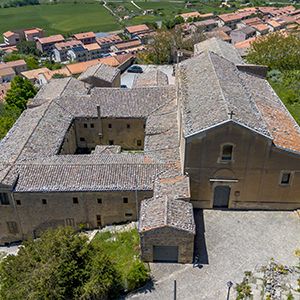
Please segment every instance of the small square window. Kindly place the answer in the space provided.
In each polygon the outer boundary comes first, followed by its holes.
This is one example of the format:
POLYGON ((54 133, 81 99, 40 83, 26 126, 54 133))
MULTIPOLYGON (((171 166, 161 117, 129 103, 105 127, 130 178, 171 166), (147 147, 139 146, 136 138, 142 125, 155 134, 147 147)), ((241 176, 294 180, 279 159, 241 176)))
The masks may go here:
POLYGON ((114 141, 113 140, 109 140, 109 145, 114 145, 114 141))
POLYGON ((137 140, 137 146, 142 146, 142 141, 141 140, 137 140))
POLYGON ((73 197, 73 204, 78 204, 78 198, 77 197, 73 197))
POLYGON ((16 200, 16 205, 21 205, 21 200, 16 200))
POLYGON ((101 220, 101 215, 96 215, 96 219, 99 220, 101 220))
POLYGON ((47 199, 42 199, 42 204, 45 205, 47 204, 47 199))
POLYGON ((123 203, 128 203, 128 198, 127 197, 123 197, 123 203))
POLYGON ((82 141, 82 142, 86 140, 84 139, 86 138, 80 137, 80 141, 82 141))
POLYGON ((108 128, 112 128, 112 124, 108 124, 108 128))
POLYGON ((88 127, 86 123, 84 123, 84 128, 87 128, 88 127))
POLYGON ((281 184, 284 185, 289 185, 291 180, 291 173, 289 172, 283 172, 281 175, 281 184))
POLYGON ((92 122, 90 125, 91 128, 94 128, 94 124, 92 122))
POLYGON ((102 204, 102 199, 100 198, 98 198, 97 201, 98 204, 102 204))
POLYGON ((127 124, 127 129, 130 129, 130 124, 127 124))

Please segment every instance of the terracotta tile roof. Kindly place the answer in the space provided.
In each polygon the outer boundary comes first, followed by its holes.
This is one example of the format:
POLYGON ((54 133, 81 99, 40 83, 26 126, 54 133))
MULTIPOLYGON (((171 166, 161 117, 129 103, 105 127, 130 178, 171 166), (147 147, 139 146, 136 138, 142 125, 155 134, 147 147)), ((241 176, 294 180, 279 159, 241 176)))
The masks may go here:
POLYGON ((12 61, 0 64, 0 69, 6 68, 9 67, 13 67, 11 68, 15 67, 20 66, 25 66, 26 64, 25 60, 21 59, 21 60, 12 61))
POLYGON ((238 21, 242 19, 242 16, 238 15, 240 14, 228 13, 230 14, 226 14, 218 15, 218 18, 222 20, 222 21, 226 23, 229 22, 234 21, 238 21))
POLYGON ((75 46, 82 46, 83 48, 83 43, 81 41, 75 40, 72 40, 63 42, 55 43, 55 45, 54 45, 57 50, 61 50, 65 48, 71 48, 75 46))
POLYGON ((38 40, 41 44, 56 43, 64 41, 64 37, 63 36, 59 34, 60 35, 56 35, 48 36, 49 37, 38 38, 38 40))
POLYGON ((95 38, 96 36, 94 32, 87 32, 83 33, 80 33, 72 35, 77 39, 80 40, 88 38, 95 38))
POLYGON ((139 25, 129 26, 125 28, 128 32, 132 34, 137 33, 143 31, 147 31, 151 29, 145 24, 143 24, 139 25))
POLYGON ((231 41, 231 37, 226 33, 225 32, 220 30, 215 30, 217 31, 211 31, 204 34, 208 37, 206 38, 217 38, 227 42, 230 42, 231 41))
POLYGON ((84 48, 88 50, 88 51, 99 50, 101 49, 100 45, 97 43, 94 43, 90 44, 84 45, 84 48))
POLYGON ((124 41, 126 42, 119 43, 113 46, 115 47, 119 50, 122 50, 131 48, 139 46, 142 44, 140 40, 134 40, 130 41, 124 41))
POLYGON ((38 28, 33 28, 31 29, 25 30, 24 32, 26 35, 31 34, 37 34, 43 31, 42 29, 38 28))
POLYGON ((96 38, 97 43, 100 45, 104 44, 104 45, 108 43, 110 44, 111 43, 122 42, 122 39, 117 35, 111 35, 101 38, 96 38))
POLYGON ((264 24, 252 24, 254 25, 250 25, 258 31, 261 32, 269 31, 269 29, 268 25, 264 24))
POLYGON ((72 75, 74 75, 82 73, 88 69, 90 67, 96 65, 100 63, 103 63, 113 67, 117 67, 120 64, 116 57, 111 56, 109 57, 101 58, 84 62, 70 64, 66 66, 69 71, 72 75))
POLYGON ((281 24, 275 20, 273 19, 271 19, 267 21, 268 24, 274 28, 277 28, 281 27, 281 24))
POLYGON ((43 72, 39 74, 43 74, 47 80, 47 81, 51 80, 54 75, 56 74, 65 75, 63 76, 67 77, 71 76, 71 74, 69 70, 65 67, 64 68, 56 70, 51 70, 44 72, 43 72))
POLYGON ((242 23, 247 24, 245 25, 259 24, 264 22, 260 19, 261 18, 256 17, 254 17, 252 18, 243 20, 242 23))
POLYGON ((15 70, 14 72, 13 68, 9 67, 4 68, 0 69, 0 77, 3 76, 11 75, 15 75, 15 70))
POLYGON ((3 36, 8 38, 16 34, 17 33, 10 31, 6 31, 8 32, 4 32, 3 35, 3 36))
POLYGON ((249 48, 252 42, 256 40, 257 38, 258 37, 254 37, 250 38, 244 41, 239 42, 235 44, 234 45, 235 48, 240 49, 245 48, 249 48))
POLYGON ((22 76, 30 80, 37 79, 38 79, 38 75, 42 73, 45 73, 51 71, 47 68, 43 67, 43 68, 36 69, 22 72, 21 73, 22 76))

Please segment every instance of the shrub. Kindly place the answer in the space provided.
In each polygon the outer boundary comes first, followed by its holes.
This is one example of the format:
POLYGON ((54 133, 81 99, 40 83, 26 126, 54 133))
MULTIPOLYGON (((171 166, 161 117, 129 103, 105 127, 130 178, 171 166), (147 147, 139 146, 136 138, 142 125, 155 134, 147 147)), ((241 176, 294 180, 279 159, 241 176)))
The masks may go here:
POLYGON ((133 290, 141 286, 146 283, 149 278, 149 271, 144 264, 144 263, 139 260, 136 260, 129 270, 127 276, 128 290, 133 290))

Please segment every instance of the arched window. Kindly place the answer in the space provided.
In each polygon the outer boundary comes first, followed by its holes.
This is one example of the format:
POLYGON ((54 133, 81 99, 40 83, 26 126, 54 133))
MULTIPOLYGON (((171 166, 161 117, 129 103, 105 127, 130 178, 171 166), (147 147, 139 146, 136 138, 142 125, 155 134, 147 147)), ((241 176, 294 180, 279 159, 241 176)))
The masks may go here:
POLYGON ((233 152, 233 145, 231 144, 224 144, 222 147, 222 151, 221 160, 224 161, 230 161, 232 160, 233 152))

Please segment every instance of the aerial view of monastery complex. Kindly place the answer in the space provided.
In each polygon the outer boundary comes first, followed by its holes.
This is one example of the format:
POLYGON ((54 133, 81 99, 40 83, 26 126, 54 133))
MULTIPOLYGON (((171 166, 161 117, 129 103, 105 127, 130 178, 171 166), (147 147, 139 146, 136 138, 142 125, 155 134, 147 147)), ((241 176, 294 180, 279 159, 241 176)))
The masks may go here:
MULTIPOLYGON (((126 3, 124 10, 112 3, 103 1, 104 11, 126 26, 122 29, 105 33, 91 31, 48 35, 46 30, 36 27, 3 31, 3 42, 0 46, 0 259, 2 247, 6 257, 23 255, 21 241, 32 241, 37 244, 58 228, 72 228, 76 234, 86 234, 89 241, 114 242, 123 231, 136 232, 133 258, 149 268, 146 278, 131 286, 126 274, 122 292, 129 299, 226 299, 296 300, 300 298, 300 223, 300 130, 298 117, 300 53, 300 10, 299 3, 231 8, 229 1, 217 5, 215 11, 202 13, 193 8, 194 2, 185 3, 184 10, 169 20, 159 20, 155 9, 142 10, 142 2, 126 3), (143 16, 154 19, 157 23, 134 24, 126 23, 140 15, 130 15, 128 4, 143 16), (261 42, 268 51, 257 59, 261 42), (294 61, 278 63, 296 52, 294 61), (281 54, 271 63, 272 55, 282 47, 281 54), (271 259, 269 264, 258 270, 258 264, 266 264, 271 259), (150 277, 155 287, 148 288, 150 277), (283 264, 277 264, 276 258, 282 259, 283 264), (12 253, 13 245, 17 245, 17 251, 12 253), (293 40, 294 45, 283 44, 293 40), (110 232, 110 238, 104 238, 110 232)), ((27 298, 34 299, 117 299, 108 289, 106 296, 88 296, 81 298, 73 296, 27 298)), ((9 297, 1 283, 5 275, 0 269, 0 299, 20 299, 26 295, 9 297)), ((124 250, 118 245, 118 256, 124 250)))

